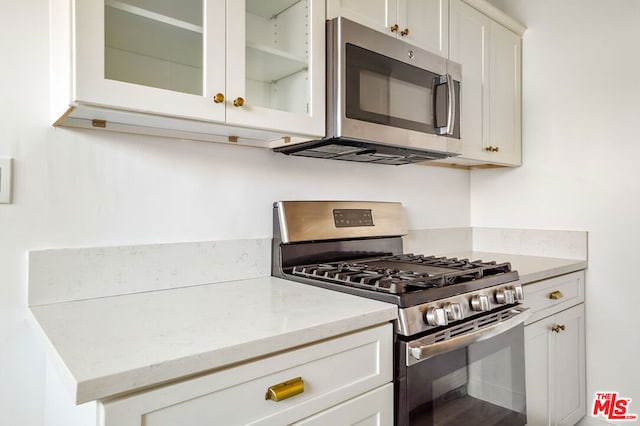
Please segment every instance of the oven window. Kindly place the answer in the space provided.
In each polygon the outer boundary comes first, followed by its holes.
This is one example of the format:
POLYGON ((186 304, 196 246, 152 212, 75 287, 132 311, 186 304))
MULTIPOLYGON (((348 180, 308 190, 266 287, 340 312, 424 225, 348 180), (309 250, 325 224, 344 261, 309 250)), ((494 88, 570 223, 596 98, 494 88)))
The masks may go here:
POLYGON ((345 85, 346 97, 345 113, 348 118, 428 133, 434 133, 434 95, 436 74, 351 44, 346 44, 346 81, 345 85))
POLYGON ((407 369, 407 408, 410 425, 463 425, 472 424, 516 426, 526 424, 526 410, 524 356, 524 337, 523 326, 519 325, 511 330, 488 340, 457 349, 413 365, 407 369))

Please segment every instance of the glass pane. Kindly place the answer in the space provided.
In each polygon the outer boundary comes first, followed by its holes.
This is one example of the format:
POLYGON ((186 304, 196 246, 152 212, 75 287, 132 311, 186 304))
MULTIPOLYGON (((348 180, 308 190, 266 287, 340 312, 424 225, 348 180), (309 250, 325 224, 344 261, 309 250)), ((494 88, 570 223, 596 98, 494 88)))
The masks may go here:
POLYGON ((198 95, 203 95, 203 7, 202 0, 185 0, 178 2, 170 0, 105 0, 105 78, 142 85, 198 95))
POLYGON ((351 44, 346 44, 346 116, 350 118, 428 133, 434 133, 434 110, 433 93, 435 85, 434 81, 438 76, 433 73, 362 48, 351 44))
POLYGON ((309 59, 309 39, 310 35, 308 5, 308 0, 246 0, 246 100, 253 105, 301 114, 309 114, 310 87, 308 75, 309 59))
POLYGON ((409 377, 410 411, 411 424, 422 424, 438 426, 450 426, 475 423, 469 419, 482 419, 484 425, 503 425, 518 426, 526 424, 525 401, 524 356, 524 327, 520 325, 509 331, 482 342, 437 356, 413 367, 409 377))

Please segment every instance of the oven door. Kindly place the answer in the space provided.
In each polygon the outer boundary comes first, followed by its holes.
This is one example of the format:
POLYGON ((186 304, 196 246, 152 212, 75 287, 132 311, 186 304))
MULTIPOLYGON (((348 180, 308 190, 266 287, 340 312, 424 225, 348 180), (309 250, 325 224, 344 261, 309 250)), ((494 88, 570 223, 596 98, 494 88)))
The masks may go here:
POLYGON ((417 340, 398 342, 398 362, 405 362, 398 366, 396 382, 396 425, 466 425, 470 424, 518 426, 526 424, 524 336, 523 322, 529 315, 527 309, 516 307, 489 314, 417 340))

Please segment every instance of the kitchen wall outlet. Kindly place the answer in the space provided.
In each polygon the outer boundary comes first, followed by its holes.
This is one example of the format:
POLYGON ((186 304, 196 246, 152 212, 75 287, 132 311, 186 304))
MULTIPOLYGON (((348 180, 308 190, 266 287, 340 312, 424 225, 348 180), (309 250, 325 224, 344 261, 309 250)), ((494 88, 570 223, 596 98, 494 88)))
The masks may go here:
POLYGON ((12 158, 0 158, 0 204, 3 203, 7 204, 11 203, 12 189, 12 158))

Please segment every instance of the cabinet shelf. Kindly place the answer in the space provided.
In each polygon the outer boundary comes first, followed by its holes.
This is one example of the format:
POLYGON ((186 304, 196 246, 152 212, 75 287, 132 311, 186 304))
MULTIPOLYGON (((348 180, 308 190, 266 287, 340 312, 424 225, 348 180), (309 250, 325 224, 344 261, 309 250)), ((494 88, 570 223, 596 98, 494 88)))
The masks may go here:
POLYGON ((261 0, 247 0, 246 5, 247 11, 256 15, 269 19, 279 15, 279 14, 296 4, 301 0, 271 0, 267 1, 261 0))
POLYGON ((308 66, 306 57, 291 54, 265 45, 253 44, 247 44, 247 62, 246 66, 248 79, 266 82, 275 82, 296 73, 307 70, 308 66))
POLYGON ((134 15, 149 19, 175 27, 180 28, 201 34, 203 33, 203 27, 198 25, 161 14, 117 0, 105 0, 105 6, 107 6, 134 15))

